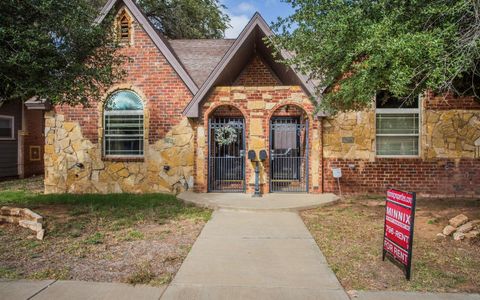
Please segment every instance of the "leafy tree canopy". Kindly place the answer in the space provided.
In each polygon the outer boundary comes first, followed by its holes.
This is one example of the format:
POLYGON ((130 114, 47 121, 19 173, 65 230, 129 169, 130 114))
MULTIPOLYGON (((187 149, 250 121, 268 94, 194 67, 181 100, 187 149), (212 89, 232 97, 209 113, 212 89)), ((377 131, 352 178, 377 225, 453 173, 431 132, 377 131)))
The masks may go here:
MULTIPOLYGON (((103 0, 1 0, 0 5, 0 99, 25 100, 36 95, 47 98, 54 103, 86 104, 88 98, 100 99, 102 87, 109 86, 125 74, 119 66, 127 59, 117 53, 118 47, 111 23, 113 16, 109 16, 102 24, 93 24, 99 13, 99 8, 107 1, 103 0)), ((229 21, 228 16, 222 12, 223 6, 216 0, 138 0, 140 4, 159 30, 171 38, 222 38, 229 21)))
POLYGON ((279 36, 273 42, 296 55, 285 63, 293 65, 319 82, 321 87, 326 89, 320 108, 333 112, 360 109, 371 105, 375 91, 385 89, 407 101, 411 96, 429 89, 438 92, 452 92, 480 97, 480 2, 476 0, 409 0, 285 0, 292 5, 295 11, 291 16, 279 20, 273 25, 279 36))
POLYGON ((47 98, 56 103, 66 102, 74 104, 86 102, 86 96, 98 97, 100 92, 100 86, 109 85, 122 75, 115 67, 123 61, 122 57, 115 54, 116 46, 114 42, 114 36, 109 25, 95 25, 94 20, 98 13, 88 0, 21 0, 2 0, 0 4, 0 98, 5 99, 25 100, 34 95, 47 98))
POLYGON ((223 11, 226 8, 216 0, 138 0, 138 4, 142 7, 146 14, 158 30, 160 30, 166 37, 179 39, 184 38, 190 39, 201 38, 222 38, 226 29, 228 28, 230 19, 223 11))

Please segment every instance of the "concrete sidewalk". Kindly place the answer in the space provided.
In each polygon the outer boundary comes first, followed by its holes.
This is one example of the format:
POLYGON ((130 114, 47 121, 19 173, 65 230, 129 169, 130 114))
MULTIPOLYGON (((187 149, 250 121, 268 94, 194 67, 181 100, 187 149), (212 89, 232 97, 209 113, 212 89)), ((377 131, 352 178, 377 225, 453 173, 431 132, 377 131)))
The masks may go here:
POLYGON ((214 212, 212 220, 208 222, 174 279, 163 295, 162 299, 310 299, 347 300, 348 297, 326 262, 316 243, 297 214, 290 212, 254 212, 219 210, 214 212))
POLYGON ((452 293, 432 293, 410 292, 388 291, 361 291, 357 293, 357 297, 352 297, 352 299, 363 300, 428 300, 480 300, 480 294, 452 293))
POLYGON ((159 300, 166 287, 153 287, 142 285, 133 286, 128 284, 73 281, 59 281, 51 280, 39 281, 19 280, 17 281, 0 281, 0 299, 5 300, 25 300, 29 299, 38 300, 48 300, 52 299, 59 300, 108 300, 112 299, 119 300, 128 300, 132 299, 141 300, 159 300))

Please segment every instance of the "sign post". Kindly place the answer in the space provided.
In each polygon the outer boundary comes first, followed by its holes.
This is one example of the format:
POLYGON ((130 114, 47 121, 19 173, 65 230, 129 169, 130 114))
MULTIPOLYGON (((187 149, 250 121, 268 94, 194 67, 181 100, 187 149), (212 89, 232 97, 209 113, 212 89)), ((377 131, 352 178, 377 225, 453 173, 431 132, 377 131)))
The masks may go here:
POLYGON ((405 269, 406 279, 410 281, 411 273, 412 249, 413 244, 414 224, 414 220, 416 200, 416 193, 405 192, 393 189, 389 189, 387 193, 384 226, 383 252, 382 259, 385 260, 386 253, 402 265, 405 269))
POLYGON ((340 198, 342 198, 342 195, 340 183, 340 178, 342 177, 342 173, 341 168, 332 168, 332 173, 333 177, 337 179, 338 186, 339 190, 340 198))

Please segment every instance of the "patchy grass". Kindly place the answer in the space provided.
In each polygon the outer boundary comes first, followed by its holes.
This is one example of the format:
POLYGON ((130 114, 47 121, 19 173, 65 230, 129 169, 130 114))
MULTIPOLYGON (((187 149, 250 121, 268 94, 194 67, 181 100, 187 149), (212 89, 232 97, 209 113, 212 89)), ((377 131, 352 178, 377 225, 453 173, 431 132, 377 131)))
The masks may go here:
POLYGON ((74 195, 70 194, 44 195, 39 192, 42 188, 35 188, 40 179, 32 179, 33 183, 26 180, 0 183, 0 206, 7 205, 29 208, 43 216, 45 220, 46 235, 44 241, 37 241, 29 230, 9 224, 0 225, 0 278, 65 279, 159 284, 169 281, 175 274, 196 238, 211 215, 210 210, 183 204, 172 195, 160 194, 144 194, 74 195))
POLYGON ((155 274, 152 269, 153 269, 150 263, 148 262, 143 262, 137 266, 135 271, 128 277, 127 282, 134 285, 139 284, 148 284, 156 278, 155 274))
POLYGON ((413 251, 412 280, 408 282, 399 268, 388 261, 382 262, 382 246, 384 214, 383 197, 370 197, 350 197, 336 205, 302 212, 302 217, 343 286, 348 290, 395 290, 445 292, 480 292, 480 241, 474 241, 473 243, 454 241, 450 239, 437 240, 436 235, 448 224, 448 220, 461 212, 472 218, 480 219, 480 199, 472 200, 450 199, 419 199, 417 203, 413 251))
POLYGON ((2 267, 0 267, 0 278, 4 279, 13 280, 18 279, 22 276, 19 274, 13 269, 2 267))

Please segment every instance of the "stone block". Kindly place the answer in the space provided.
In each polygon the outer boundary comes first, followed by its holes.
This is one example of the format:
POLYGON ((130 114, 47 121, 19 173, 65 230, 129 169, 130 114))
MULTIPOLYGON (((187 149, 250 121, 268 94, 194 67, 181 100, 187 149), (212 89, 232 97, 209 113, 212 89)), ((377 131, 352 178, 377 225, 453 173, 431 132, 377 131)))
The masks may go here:
POLYGON ((259 118, 252 118, 250 121, 250 135, 260 136, 264 136, 263 121, 263 119, 259 118))
POLYGON ((125 163, 119 162, 115 163, 113 163, 107 166, 107 170, 111 173, 115 173, 121 170, 125 167, 124 164, 125 163))
POLYGON ((465 234, 465 238, 468 239, 472 239, 480 237, 480 231, 474 230, 471 231, 465 234))
POLYGON ((30 229, 36 232, 42 230, 42 224, 38 223, 34 221, 24 220, 20 220, 19 222, 19 226, 30 229))
POLYGON ((44 229, 40 229, 42 230, 37 231, 36 238, 39 240, 43 240, 45 234, 45 230, 44 229))
POLYGON ((233 99, 236 100, 245 100, 247 98, 245 93, 237 93, 239 92, 233 94, 233 99))
POLYGON ((130 176, 130 175, 129 171, 125 168, 123 169, 122 169, 116 173, 119 176, 125 178, 130 176))
POLYGON ((444 231, 442 231, 444 235, 448 236, 452 234, 456 231, 456 228, 450 225, 448 225, 442 230, 444 231))
POLYGON ((66 131, 69 132, 73 130, 76 127, 76 123, 70 122, 64 122, 63 126, 66 131))
POLYGON ((458 227, 464 224, 468 221, 468 217, 463 214, 460 214, 456 216, 455 217, 450 219, 449 222, 450 225, 457 228, 458 227))
POLYGON ((263 101, 248 101, 247 106, 248 109, 253 110, 257 109, 257 110, 261 109, 265 109, 265 102, 263 101))
POLYGON ((457 228, 457 232, 462 233, 466 233, 472 230, 473 228, 473 226, 471 222, 468 222, 464 224, 457 228))
POLYGON ((453 235, 453 239, 457 241, 462 240, 465 238, 465 234, 463 233, 455 232, 453 235))

